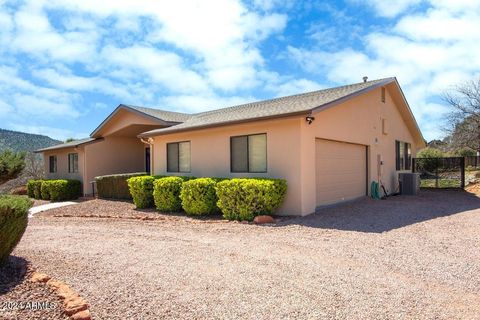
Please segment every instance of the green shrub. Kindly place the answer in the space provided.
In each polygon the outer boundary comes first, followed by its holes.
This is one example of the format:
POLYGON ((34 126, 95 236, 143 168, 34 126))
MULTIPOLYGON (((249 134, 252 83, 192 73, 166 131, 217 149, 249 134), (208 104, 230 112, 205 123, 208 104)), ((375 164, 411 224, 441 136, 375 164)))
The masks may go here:
POLYGON ((277 179, 232 179, 219 182, 216 187, 216 192, 219 200, 217 204, 226 219, 231 220, 245 220, 252 221, 256 215, 272 214, 283 202, 287 189, 287 184, 285 180, 277 179))
POLYGON ((139 176, 137 177, 133 177, 128 179, 127 181, 130 193, 133 199, 134 204, 138 208, 145 208, 152 207, 154 203, 153 198, 153 183, 155 179, 153 176, 139 176))
POLYGON ((50 200, 50 192, 49 194, 50 187, 49 189, 51 180, 42 180, 41 185, 41 199, 44 200, 50 200))
POLYGON ((185 180, 180 177, 165 177, 154 181, 153 193, 154 201, 156 207, 159 211, 166 212, 176 212, 181 210, 182 206, 180 196, 182 185, 185 180))
POLYGON ((41 186, 42 180, 29 180, 27 183, 27 195, 31 198, 40 199, 41 197, 41 186))
POLYGON ((50 197, 50 200, 54 201, 75 200, 80 196, 81 192, 81 182, 77 180, 70 180, 60 179, 58 180, 48 180, 49 183, 47 184, 50 197))
POLYGON ((472 149, 468 147, 465 147, 458 149, 453 152, 454 156, 461 157, 472 157, 476 156, 476 150, 472 149))
POLYGON ((199 178, 183 182, 182 189, 180 194, 180 198, 182 202, 182 207, 187 214, 192 215, 208 215, 219 211, 219 210, 216 204, 218 199, 216 195, 215 188, 216 183, 214 179, 210 178, 199 178))
POLYGON ((41 185, 41 195, 43 200, 61 201, 68 200, 74 200, 78 198, 81 194, 81 183, 79 180, 60 179, 56 180, 42 180, 41 185))
POLYGON ((0 184, 1 184, 9 180, 17 178, 25 168, 25 160, 26 152, 15 152, 8 149, 0 152, 0 184))
POLYGON ((96 191, 99 198, 116 199, 121 199, 132 200, 132 198, 127 181, 129 178, 141 176, 145 176, 147 173, 129 173, 125 174, 121 174, 100 176, 95 178, 97 191, 96 191))
POLYGON ((417 154, 417 158, 439 158, 446 157, 446 154, 441 150, 431 147, 426 147, 418 152, 417 154))
POLYGON ((0 197, 0 263, 8 257, 20 240, 27 226, 28 220, 28 209, 32 206, 32 201, 26 197, 22 196, 9 196, 5 195, 0 197))

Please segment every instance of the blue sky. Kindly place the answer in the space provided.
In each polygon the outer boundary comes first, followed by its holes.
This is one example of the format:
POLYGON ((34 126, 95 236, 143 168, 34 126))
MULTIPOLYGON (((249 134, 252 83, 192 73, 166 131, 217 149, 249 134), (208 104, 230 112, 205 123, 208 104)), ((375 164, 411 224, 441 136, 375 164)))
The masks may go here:
POLYGON ((402 86, 427 141, 443 136, 442 122, 448 109, 440 98, 440 94, 458 84, 480 75, 480 0, 390 0, 300 1, 254 0, 250 1, 230 0, 122 1, 100 0, 56 0, 0 1, 0 128, 43 134, 59 139, 85 137, 120 103, 131 104, 184 112, 197 112, 257 100, 298 93, 360 81, 365 74, 371 79, 396 76, 402 86))

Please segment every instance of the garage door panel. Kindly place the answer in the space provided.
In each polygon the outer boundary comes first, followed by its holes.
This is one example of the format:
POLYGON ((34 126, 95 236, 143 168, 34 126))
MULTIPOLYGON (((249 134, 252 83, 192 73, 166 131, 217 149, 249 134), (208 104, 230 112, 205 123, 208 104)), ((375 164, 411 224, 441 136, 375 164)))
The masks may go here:
POLYGON ((358 198, 364 196, 366 192, 366 146, 360 145, 326 140, 316 139, 316 182, 317 206, 322 206, 358 198))

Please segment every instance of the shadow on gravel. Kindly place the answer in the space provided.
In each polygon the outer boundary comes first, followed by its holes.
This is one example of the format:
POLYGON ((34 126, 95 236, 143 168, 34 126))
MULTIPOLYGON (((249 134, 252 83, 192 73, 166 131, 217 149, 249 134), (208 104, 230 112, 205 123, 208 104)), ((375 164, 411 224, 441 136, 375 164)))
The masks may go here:
POLYGON ((304 217, 300 217, 286 220, 277 224, 277 226, 294 225, 300 225, 305 227, 374 233, 381 233, 413 224, 433 219, 452 215, 466 211, 480 208, 480 197, 462 190, 422 190, 418 196, 396 196, 381 200, 364 199, 343 205, 322 209, 314 214, 304 217))
POLYGON ((22 283, 27 273, 28 261, 20 257, 13 256, 9 256, 7 260, 0 265, 0 295, 6 294, 19 284, 22 283))

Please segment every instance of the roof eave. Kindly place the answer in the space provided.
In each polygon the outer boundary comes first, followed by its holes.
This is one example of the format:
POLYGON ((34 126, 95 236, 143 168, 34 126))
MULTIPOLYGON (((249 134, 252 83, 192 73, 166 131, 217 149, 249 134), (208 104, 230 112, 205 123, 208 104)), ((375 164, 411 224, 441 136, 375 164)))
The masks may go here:
POLYGON ((337 105, 342 103, 353 98, 375 89, 386 85, 396 81, 396 78, 392 77, 393 78, 388 78, 378 83, 367 87, 363 89, 359 90, 347 95, 332 101, 316 107, 311 110, 312 113, 316 113, 337 105))
POLYGON ((136 137, 142 138, 146 138, 158 136, 171 134, 180 132, 184 132, 211 128, 251 122, 281 118, 285 118, 302 115, 307 115, 312 112, 309 110, 302 111, 275 115, 269 116, 259 117, 247 119, 220 122, 212 124, 208 124, 197 126, 182 128, 169 127, 168 130, 162 129, 157 129, 145 132, 136 137))
POLYGON ((50 151, 57 150, 72 148, 77 148, 80 146, 81 146, 98 142, 99 142, 105 139, 103 138, 94 138, 94 140, 86 141, 81 143, 69 145, 61 146, 63 145, 54 146, 41 149, 39 149, 32 152, 36 153, 41 153, 50 151))
POLYGON ((121 110, 126 110, 147 118, 148 118, 159 123, 159 125, 168 126, 174 125, 175 124, 179 124, 176 122, 172 122, 166 121, 145 113, 133 108, 123 104, 120 104, 106 119, 102 121, 98 127, 90 134, 90 137, 95 138, 99 138, 98 134, 99 132, 103 127, 105 125, 121 110))
POLYGON ((418 146, 423 147, 421 148, 426 147, 426 141, 422 133, 410 107, 408 102, 400 85, 396 78, 395 79, 395 84, 397 87, 406 106, 410 117, 414 125, 418 135, 417 144, 418 146))

